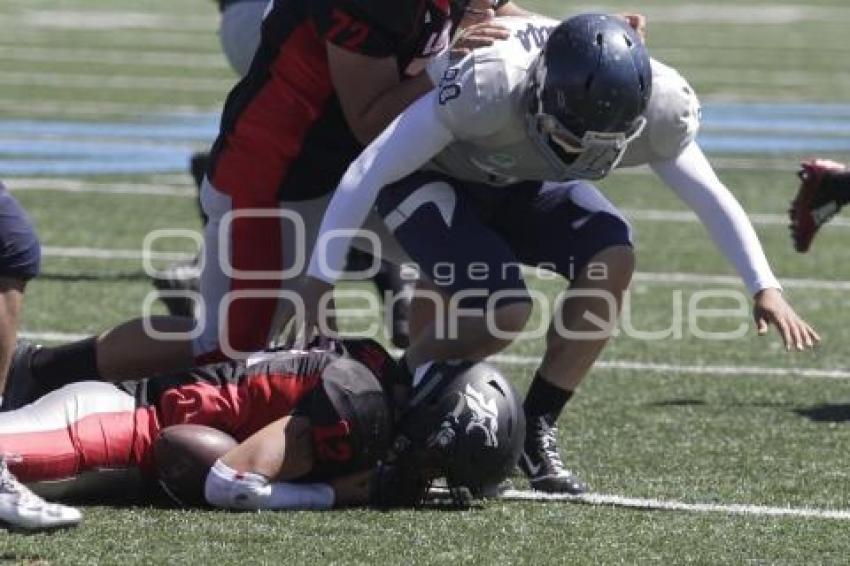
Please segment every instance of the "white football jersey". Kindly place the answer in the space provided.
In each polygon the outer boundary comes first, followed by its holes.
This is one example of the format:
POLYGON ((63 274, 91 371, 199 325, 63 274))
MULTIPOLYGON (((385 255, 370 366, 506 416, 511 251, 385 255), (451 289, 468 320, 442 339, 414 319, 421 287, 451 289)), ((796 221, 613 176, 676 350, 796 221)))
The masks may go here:
MULTIPOLYGON (((438 115, 456 138, 427 167, 463 180, 493 184, 504 184, 527 180, 558 181, 567 178, 563 165, 538 150, 527 134, 527 114, 524 97, 524 83, 550 32, 560 22, 536 16, 498 18, 499 22, 510 30, 510 39, 495 42, 493 46, 475 50, 461 61, 449 66, 445 58, 434 61, 429 71, 439 90, 438 115)), ((645 116, 648 122, 641 135, 630 143, 620 166, 633 166, 675 157, 697 134, 699 115, 699 105, 690 85, 673 69, 652 59, 653 91, 645 116)))

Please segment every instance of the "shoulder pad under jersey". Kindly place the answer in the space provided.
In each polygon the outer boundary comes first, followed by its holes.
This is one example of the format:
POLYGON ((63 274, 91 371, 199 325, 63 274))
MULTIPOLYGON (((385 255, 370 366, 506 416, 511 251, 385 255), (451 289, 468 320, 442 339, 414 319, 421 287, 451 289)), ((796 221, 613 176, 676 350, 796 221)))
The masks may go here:
POLYGON ((641 135, 630 144, 620 165, 622 167, 634 166, 672 159, 697 137, 701 113, 699 101, 692 87, 676 70, 652 58, 652 93, 645 115, 648 123, 641 135))
POLYGON ((519 38, 513 36, 507 40, 497 41, 490 47, 476 49, 456 64, 450 64, 440 78, 436 87, 439 93, 437 114, 442 121, 455 135, 458 140, 469 140, 487 136, 499 130, 512 120, 517 91, 525 81, 529 67, 539 51, 536 47, 527 48, 519 38))

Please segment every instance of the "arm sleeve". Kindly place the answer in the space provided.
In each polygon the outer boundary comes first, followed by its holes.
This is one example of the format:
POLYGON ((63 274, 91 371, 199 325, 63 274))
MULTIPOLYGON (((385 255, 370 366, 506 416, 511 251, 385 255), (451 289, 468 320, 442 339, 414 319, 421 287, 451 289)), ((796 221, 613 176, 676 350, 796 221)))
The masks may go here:
POLYGON ((336 494, 330 485, 321 483, 309 484, 282 482, 270 482, 262 475, 250 473, 238 473, 219 459, 210 470, 205 483, 205 498, 209 504, 220 508, 245 511, 268 510, 302 510, 306 509, 321 510, 333 508, 336 494))
POLYGON ((339 277, 345 265, 347 253, 353 238, 353 232, 362 226, 375 203, 379 191, 384 187, 416 171, 449 144, 453 138, 452 132, 441 122, 435 110, 438 96, 437 91, 431 91, 414 103, 389 125, 385 131, 365 149, 361 155, 351 164, 341 181, 324 215, 308 270, 310 276, 332 283, 339 277))
POLYGON ((697 215, 710 234, 715 244, 736 270, 752 295, 766 288, 782 288, 770 267, 762 247, 745 211, 729 190, 718 178, 697 144, 693 141, 674 159, 650 164, 653 170, 697 215))

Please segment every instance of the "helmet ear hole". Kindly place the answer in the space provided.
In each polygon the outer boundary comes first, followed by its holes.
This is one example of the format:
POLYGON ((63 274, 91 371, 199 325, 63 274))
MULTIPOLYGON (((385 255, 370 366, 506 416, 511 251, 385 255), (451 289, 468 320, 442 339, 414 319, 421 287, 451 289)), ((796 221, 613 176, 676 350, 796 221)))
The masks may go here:
POLYGON ((627 47, 632 48, 634 44, 632 40, 629 36, 624 34, 624 36, 623 37, 627 46, 627 47))
POLYGON ((597 33, 596 38, 596 44, 601 47, 604 43, 604 35, 601 33, 597 33))

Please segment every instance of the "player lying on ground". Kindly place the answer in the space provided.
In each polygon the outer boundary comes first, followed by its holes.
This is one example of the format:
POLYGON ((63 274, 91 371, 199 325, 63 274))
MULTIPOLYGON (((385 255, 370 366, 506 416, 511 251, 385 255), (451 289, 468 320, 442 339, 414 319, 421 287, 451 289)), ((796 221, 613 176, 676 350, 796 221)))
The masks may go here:
POLYGON ((798 174, 802 182, 789 210, 791 234, 795 249, 802 253, 807 252, 819 229, 838 213, 843 206, 850 202, 850 172, 844 164, 824 159, 814 159, 801 164, 798 174))
MULTIPOLYGON (((558 306, 547 339, 547 347, 524 404, 529 425, 522 467, 537 490, 579 492, 587 487, 564 468, 556 446, 554 423, 608 340, 620 302, 634 270, 631 231, 621 214, 588 182, 571 180, 604 178, 614 167, 646 164, 695 211, 726 258, 731 262, 754 297, 754 311, 759 335, 775 324, 787 349, 812 347, 820 338, 787 304, 746 214, 728 189, 720 182, 695 141, 700 109, 692 89, 676 71, 648 58, 638 37, 614 18, 590 14, 559 23, 541 18, 499 19, 512 31, 510 39, 476 51, 443 72, 440 86, 413 104, 376 139, 348 170, 323 219, 320 234, 358 227, 375 204, 386 225, 431 282, 453 300, 448 311, 472 307, 485 309, 487 317, 462 317, 456 338, 439 339, 437 317, 432 319, 405 354, 409 371, 416 372, 423 360, 455 357, 477 359, 505 347, 509 340, 490 333, 491 323, 508 336, 523 329, 531 309, 527 290, 518 269, 508 267, 519 263, 549 267, 571 281, 571 294, 558 306), (450 278, 440 271, 447 265, 455 268, 450 278)), ((348 242, 338 237, 312 257, 305 301, 314 305, 338 277, 348 242)))
MULTIPOLYGON (((137 470, 149 478, 165 470, 166 483, 178 478, 182 464, 178 453, 155 451, 156 437, 176 425, 203 425, 230 435, 238 443, 219 458, 205 476, 196 478, 206 503, 226 509, 326 509, 336 506, 371 504, 382 506, 414 505, 421 500, 431 478, 445 477, 450 485, 479 491, 504 479, 518 459, 524 432, 524 418, 511 386, 491 365, 465 363, 435 365, 436 379, 426 390, 417 390, 397 429, 393 423, 391 392, 399 372, 393 359, 376 343, 366 340, 345 340, 307 351, 291 350, 261 352, 247 362, 223 362, 186 372, 118 385, 87 381, 65 386, 20 409, 0 414, 0 456, 4 483, 0 495, 0 520, 28 528, 61 526, 78 522, 81 516, 72 509, 46 504, 14 480, 37 485, 65 483, 64 496, 71 497, 104 471, 137 470), (158 454, 178 461, 157 461, 158 454)), ((184 485, 179 495, 193 492, 184 485)))

